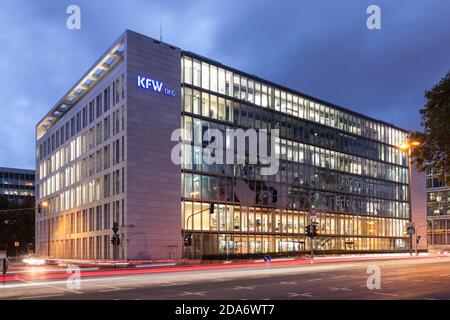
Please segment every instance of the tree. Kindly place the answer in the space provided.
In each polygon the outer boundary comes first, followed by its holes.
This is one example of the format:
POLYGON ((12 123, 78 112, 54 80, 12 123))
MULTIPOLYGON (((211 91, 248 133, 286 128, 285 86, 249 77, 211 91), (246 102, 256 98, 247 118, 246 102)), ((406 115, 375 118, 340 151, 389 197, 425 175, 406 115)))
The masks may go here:
MULTIPOLYGON (((440 178, 445 180, 445 176, 450 177, 450 70, 446 76, 439 81, 432 89, 425 92, 426 103, 423 109, 420 110, 421 118, 421 124, 424 129, 424 132, 414 132, 409 135, 409 141, 418 141, 420 146, 412 150, 412 158, 419 170, 425 170, 427 166, 431 164, 435 168, 442 173, 440 178)), ((446 180, 450 185, 450 178, 446 180)))

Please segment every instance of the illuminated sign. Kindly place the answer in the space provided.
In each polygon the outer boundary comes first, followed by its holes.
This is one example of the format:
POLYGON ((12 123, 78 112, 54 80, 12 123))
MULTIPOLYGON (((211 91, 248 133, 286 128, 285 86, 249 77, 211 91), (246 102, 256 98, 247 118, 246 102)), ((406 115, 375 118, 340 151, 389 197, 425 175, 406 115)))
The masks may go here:
POLYGON ((137 81, 138 87, 139 87, 156 92, 165 94, 166 95, 174 97, 176 96, 176 92, 173 89, 165 87, 163 82, 145 77, 139 76, 138 75, 137 81))

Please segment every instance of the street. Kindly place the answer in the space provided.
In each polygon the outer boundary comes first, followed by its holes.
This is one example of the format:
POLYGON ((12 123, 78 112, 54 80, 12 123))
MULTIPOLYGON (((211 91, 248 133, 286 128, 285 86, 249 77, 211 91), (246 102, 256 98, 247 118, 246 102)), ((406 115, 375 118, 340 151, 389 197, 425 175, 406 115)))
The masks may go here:
POLYGON ((82 271, 79 289, 68 285, 67 279, 50 278, 44 275, 33 280, 7 281, 0 291, 0 299, 82 299, 97 300, 101 299, 114 300, 200 300, 207 299, 240 300, 244 299, 255 300, 280 300, 301 299, 305 300, 328 299, 450 299, 450 258, 444 257, 374 261, 356 261, 316 264, 259 264, 252 266, 225 268, 210 268, 204 269, 188 268, 184 270, 169 272, 154 272, 150 269, 140 271, 144 273, 131 274, 126 270, 118 274, 109 274, 106 270, 98 276, 84 277, 82 271), (368 266, 379 266, 381 273, 381 289, 367 289, 368 266))

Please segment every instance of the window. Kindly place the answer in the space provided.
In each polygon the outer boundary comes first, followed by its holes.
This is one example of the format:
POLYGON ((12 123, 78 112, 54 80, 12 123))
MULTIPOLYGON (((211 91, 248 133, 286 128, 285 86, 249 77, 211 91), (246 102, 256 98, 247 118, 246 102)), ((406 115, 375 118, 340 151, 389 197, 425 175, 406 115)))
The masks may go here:
POLYGON ((214 92, 217 92, 218 86, 218 82, 217 67, 213 66, 210 66, 210 90, 214 92))
POLYGON ((225 70, 220 68, 219 67, 218 78, 218 92, 222 94, 226 94, 226 87, 225 70))
POLYGON ((209 90, 209 65, 203 62, 202 63, 202 88, 208 90, 209 90))
POLYGON ((201 65, 199 61, 195 60, 194 59, 193 66, 193 85, 196 86, 200 87, 201 85, 200 81, 201 77, 201 65))
POLYGON ((191 58, 185 56, 184 59, 184 82, 188 84, 192 84, 192 62, 191 58))

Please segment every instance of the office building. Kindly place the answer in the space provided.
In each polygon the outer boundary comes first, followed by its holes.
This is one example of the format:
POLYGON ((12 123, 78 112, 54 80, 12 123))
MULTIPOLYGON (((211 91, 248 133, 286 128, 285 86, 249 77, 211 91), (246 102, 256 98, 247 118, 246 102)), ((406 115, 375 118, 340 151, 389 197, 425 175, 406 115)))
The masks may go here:
POLYGON ((450 199, 450 188, 448 184, 448 177, 441 178, 441 172, 435 168, 431 167, 427 167, 427 209, 429 250, 432 252, 444 252, 450 250, 450 205, 449 207, 450 199))
POLYGON ((37 203, 49 204, 36 217, 36 246, 38 254, 77 259, 112 259, 111 228, 114 222, 118 223, 120 240, 118 259, 157 259, 180 258, 184 255, 183 236, 192 235, 192 245, 186 250, 190 258, 249 257, 269 253, 273 255, 308 252, 310 246, 305 230, 311 210, 315 211, 319 232, 314 248, 319 252, 333 253, 400 252, 410 250, 406 226, 410 219, 407 155, 395 147, 407 139, 405 130, 232 68, 215 61, 127 30, 37 124, 37 203), (263 175, 261 163, 212 164, 199 161, 205 148, 201 135, 209 129, 217 129, 224 133, 227 129, 265 129, 270 133, 279 130, 271 154, 279 156, 279 170, 273 175, 263 175), (179 143, 171 136, 177 128, 184 128, 181 165, 173 161, 172 153, 179 143), (208 211, 213 202, 213 212, 208 211))

